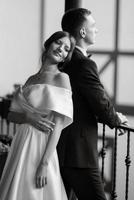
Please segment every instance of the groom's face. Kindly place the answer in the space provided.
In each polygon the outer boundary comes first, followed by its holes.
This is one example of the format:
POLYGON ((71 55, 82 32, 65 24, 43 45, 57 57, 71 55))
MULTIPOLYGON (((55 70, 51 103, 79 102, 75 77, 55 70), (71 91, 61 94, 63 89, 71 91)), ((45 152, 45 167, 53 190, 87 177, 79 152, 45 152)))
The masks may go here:
POLYGON ((89 45, 94 44, 95 43, 96 35, 98 31, 96 27, 96 24, 94 18, 93 19, 92 15, 88 15, 90 16, 87 16, 85 22, 84 21, 85 34, 86 32, 85 38, 84 38, 86 43, 89 45))

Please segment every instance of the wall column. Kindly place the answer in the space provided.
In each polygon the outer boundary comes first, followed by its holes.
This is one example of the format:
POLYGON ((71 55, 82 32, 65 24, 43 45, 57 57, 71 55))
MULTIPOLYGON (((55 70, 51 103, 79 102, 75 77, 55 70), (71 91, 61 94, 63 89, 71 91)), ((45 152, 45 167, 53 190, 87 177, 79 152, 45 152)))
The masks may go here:
POLYGON ((73 8, 77 8, 81 7, 82 3, 82 0, 65 0, 65 11, 66 11, 73 8))

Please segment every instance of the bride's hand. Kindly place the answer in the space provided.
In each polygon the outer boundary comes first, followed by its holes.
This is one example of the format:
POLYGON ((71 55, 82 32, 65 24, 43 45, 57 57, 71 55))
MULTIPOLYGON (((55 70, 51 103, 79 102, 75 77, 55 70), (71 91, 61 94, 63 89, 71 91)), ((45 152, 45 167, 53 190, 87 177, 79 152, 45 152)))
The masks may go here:
POLYGON ((31 124, 31 125, 41 131, 46 133, 50 133, 52 132, 55 125, 53 122, 49 121, 46 117, 46 115, 41 114, 34 112, 36 113, 26 112, 25 115, 26 115, 26 119, 27 123, 31 124))
POLYGON ((45 186, 47 183, 47 169, 48 165, 45 165, 41 163, 37 169, 36 174, 35 180, 36 186, 37 188, 41 188, 45 186))

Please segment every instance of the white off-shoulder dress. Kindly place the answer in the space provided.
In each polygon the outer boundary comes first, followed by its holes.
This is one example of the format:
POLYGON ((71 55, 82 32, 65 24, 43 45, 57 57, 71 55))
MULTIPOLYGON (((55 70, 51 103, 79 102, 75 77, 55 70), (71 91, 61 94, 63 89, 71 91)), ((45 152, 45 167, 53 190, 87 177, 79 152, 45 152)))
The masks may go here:
MULTIPOLYGON (((18 129, 14 137, 11 147, 3 173, 0 185, 0 200, 67 200, 67 196, 65 190, 60 173, 58 159, 56 149, 49 162, 48 169, 47 184, 42 188, 36 188, 35 179, 36 171, 46 147, 46 145, 49 135, 42 132, 31 126, 27 124, 21 124, 18 129)), ((34 84, 36 85, 31 85, 22 90, 22 88, 18 94, 18 101, 13 100, 11 107, 11 111, 21 112, 24 110, 46 114, 48 119, 52 121, 55 114, 60 113, 64 120, 63 128, 72 123, 73 114, 72 97, 72 92, 67 89, 48 84, 34 84)))

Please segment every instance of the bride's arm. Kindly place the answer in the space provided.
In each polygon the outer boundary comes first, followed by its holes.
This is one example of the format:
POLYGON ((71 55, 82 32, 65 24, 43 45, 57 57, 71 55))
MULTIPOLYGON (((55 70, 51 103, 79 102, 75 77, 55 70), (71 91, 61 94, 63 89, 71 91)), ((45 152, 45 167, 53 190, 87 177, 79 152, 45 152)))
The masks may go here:
POLYGON ((43 187, 45 185, 47 178, 47 169, 50 159, 52 155, 56 149, 57 144, 63 128, 64 121, 64 117, 57 113, 56 114, 54 121, 55 125, 54 128, 53 133, 49 135, 48 143, 47 143, 45 151, 38 168, 36 174, 36 186, 39 188, 43 187))
POLYGON ((46 120, 46 115, 41 114, 34 112, 36 113, 26 112, 26 111, 22 113, 18 112, 10 111, 8 115, 8 120, 14 123, 21 124, 29 124, 36 128, 37 129, 43 132, 50 131, 50 132, 53 131, 54 123, 50 121, 47 118, 46 120))
POLYGON ((19 101, 19 95, 21 92, 23 87, 23 88, 30 84, 32 80, 32 75, 26 82, 24 86, 20 86, 15 92, 11 103, 11 109, 9 113, 8 114, 8 121, 10 121, 17 124, 29 124, 41 131, 46 133, 46 131, 49 132, 53 130, 54 123, 50 121, 46 118, 46 115, 37 113, 35 112, 31 112, 27 110, 21 109, 21 111, 19 112, 14 108, 13 108, 19 101))

